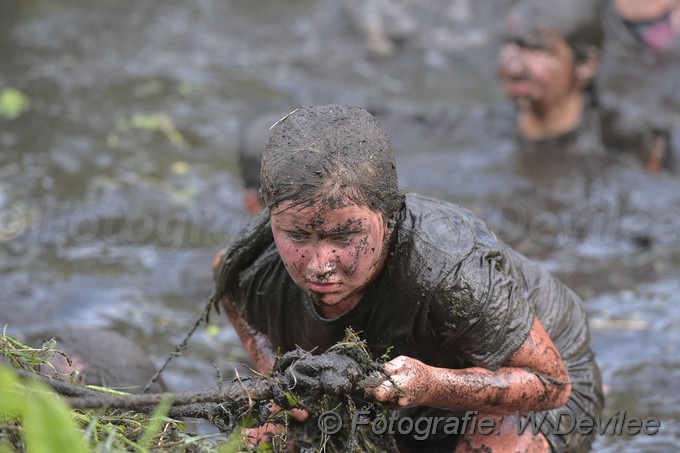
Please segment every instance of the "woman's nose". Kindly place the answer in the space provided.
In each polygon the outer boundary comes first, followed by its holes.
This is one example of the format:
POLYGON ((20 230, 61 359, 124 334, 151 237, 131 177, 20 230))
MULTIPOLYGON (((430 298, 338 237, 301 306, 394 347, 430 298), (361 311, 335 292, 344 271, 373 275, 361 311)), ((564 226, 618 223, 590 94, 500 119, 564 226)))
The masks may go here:
POLYGON ((310 258, 307 269, 316 275, 322 275, 335 270, 336 265, 335 260, 335 248, 330 244, 325 244, 321 241, 316 247, 310 258))
POLYGON ((521 48, 515 43, 505 43, 499 52, 498 61, 499 71, 503 74, 515 77, 523 74, 525 69, 521 48))

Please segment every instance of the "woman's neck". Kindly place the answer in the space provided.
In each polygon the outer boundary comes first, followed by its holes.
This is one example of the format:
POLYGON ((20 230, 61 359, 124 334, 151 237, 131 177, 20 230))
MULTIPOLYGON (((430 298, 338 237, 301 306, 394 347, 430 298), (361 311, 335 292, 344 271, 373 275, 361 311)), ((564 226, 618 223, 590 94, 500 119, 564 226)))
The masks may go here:
POLYGON ((359 304, 363 296, 363 292, 351 296, 336 305, 331 306, 317 305, 314 307, 318 315, 322 318, 329 320, 339 318, 350 311, 359 304))
POLYGON ((581 93, 576 93, 572 96, 568 96, 560 102, 551 106, 547 109, 533 108, 522 110, 518 113, 517 124, 520 133, 526 140, 537 141, 565 134, 577 128, 581 120, 584 106, 584 95, 581 93))

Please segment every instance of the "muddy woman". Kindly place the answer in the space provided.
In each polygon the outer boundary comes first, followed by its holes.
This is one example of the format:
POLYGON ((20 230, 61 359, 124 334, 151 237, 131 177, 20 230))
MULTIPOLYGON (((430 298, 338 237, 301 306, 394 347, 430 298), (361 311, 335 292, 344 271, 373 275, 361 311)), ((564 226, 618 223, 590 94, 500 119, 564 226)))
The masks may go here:
POLYGON ((493 434, 435 432, 425 440, 406 434, 395 434, 400 451, 587 452, 594 437, 574 431, 556 435, 561 412, 579 418, 600 416, 603 401, 599 371, 590 348, 587 320, 580 298, 546 271, 502 243, 468 211, 456 205, 416 195, 404 195, 399 189, 392 143, 373 116, 362 108, 342 105, 300 107, 277 123, 262 155, 261 192, 266 206, 226 252, 216 273, 218 296, 259 372, 268 372, 276 355, 299 347, 321 353, 340 340, 350 325, 365 340, 376 358, 390 349, 392 359, 385 365, 392 378, 369 391, 368 397, 396 408, 400 417, 463 416, 468 410, 495 421, 493 434), (518 433, 517 424, 530 414, 546 419, 539 432, 518 433))

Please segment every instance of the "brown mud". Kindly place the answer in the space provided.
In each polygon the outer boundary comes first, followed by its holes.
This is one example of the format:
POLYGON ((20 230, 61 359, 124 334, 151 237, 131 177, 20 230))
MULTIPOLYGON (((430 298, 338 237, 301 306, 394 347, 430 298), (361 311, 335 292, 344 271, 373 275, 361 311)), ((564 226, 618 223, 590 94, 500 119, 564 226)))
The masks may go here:
MULTIPOLYGON (((581 159, 517 159, 512 143, 494 134, 494 125, 507 117, 487 110, 485 104, 503 101, 494 66, 508 0, 398 1, 401 10, 417 27, 394 43, 392 57, 373 59, 362 34, 336 0, 268 2, 255 9, 249 0, 201 0, 193 2, 74 0, 8 0, 0 5, 0 86, 17 88, 27 96, 31 106, 15 120, 0 118, 0 282, 0 320, 16 338, 56 329, 90 328, 115 330, 143 347, 158 365, 182 338, 214 286, 210 264, 216 252, 232 240, 249 220, 243 209, 238 160, 239 136, 251 119, 270 111, 289 112, 300 105, 347 103, 368 106, 370 110, 420 112, 420 122, 377 115, 394 144, 402 189, 457 202, 484 215, 491 228, 544 264, 583 297, 591 322, 592 342, 608 388, 606 414, 626 410, 630 416, 660 416, 663 427, 656 436, 599 436, 594 451, 609 453, 634 450, 645 453, 675 452, 680 441, 680 397, 675 387, 680 375, 680 289, 676 272, 680 264, 678 177, 581 159), (138 127, 163 124, 163 114, 185 140, 187 148, 176 147, 163 130, 138 127)), ((195 389, 215 385, 215 362, 226 376, 249 359, 226 319, 213 317, 210 325, 198 331, 189 348, 163 375, 171 390, 195 389)), ((656 62, 651 69, 635 58, 632 63, 602 62, 607 74, 599 88, 610 87, 618 98, 629 97, 630 112, 678 124, 678 77, 667 77, 669 65, 656 62)), ((369 0, 354 5, 370 9, 378 3, 369 0)))

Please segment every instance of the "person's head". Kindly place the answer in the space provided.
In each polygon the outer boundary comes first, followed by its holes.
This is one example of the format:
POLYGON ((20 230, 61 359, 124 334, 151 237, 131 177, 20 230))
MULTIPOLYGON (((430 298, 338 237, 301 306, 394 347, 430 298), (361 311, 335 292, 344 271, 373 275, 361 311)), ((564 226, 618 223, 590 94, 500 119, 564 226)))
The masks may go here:
POLYGON ((597 0, 520 0, 506 18, 505 39, 498 56, 498 75, 504 91, 516 104, 521 113, 556 120, 558 128, 566 128, 569 123, 574 128, 580 118, 580 110, 576 106, 582 106, 585 91, 591 90, 598 70, 599 56, 603 38, 601 19, 601 3, 597 0), (555 113, 563 112, 577 118, 560 118, 555 113))
POLYGON ((361 297, 366 286, 377 276, 385 260, 394 218, 403 205, 404 195, 399 189, 392 143, 373 116, 360 107, 341 105, 324 105, 299 108, 282 119, 275 128, 262 156, 261 193, 270 213, 272 230, 279 253, 292 279, 311 296, 324 316, 337 315, 352 307, 361 297))
POLYGON ((669 48, 680 31, 680 0, 612 0, 614 8, 637 38, 654 51, 662 51, 669 48))
POLYGON ((275 113, 269 113, 259 116, 249 123, 242 134, 238 152, 239 162, 244 187, 243 200, 244 208, 252 217, 264 208, 264 204, 259 193, 260 185, 260 162, 262 152, 271 134, 271 130, 274 124, 288 112, 277 112, 275 113))
MULTIPOLYGON (((150 358, 140 346, 128 338, 112 330, 102 329, 75 329, 52 331, 45 335, 37 335, 28 341, 38 346, 51 337, 55 340, 57 349, 68 356, 68 360, 64 355, 57 353, 47 363, 40 365, 38 371, 50 375, 59 375, 66 380, 72 373, 77 372, 76 383, 88 385, 106 386, 131 393, 140 393, 148 381, 155 375, 156 369, 150 358)), ((161 392, 166 389, 162 379, 158 379, 148 391, 161 392)))

